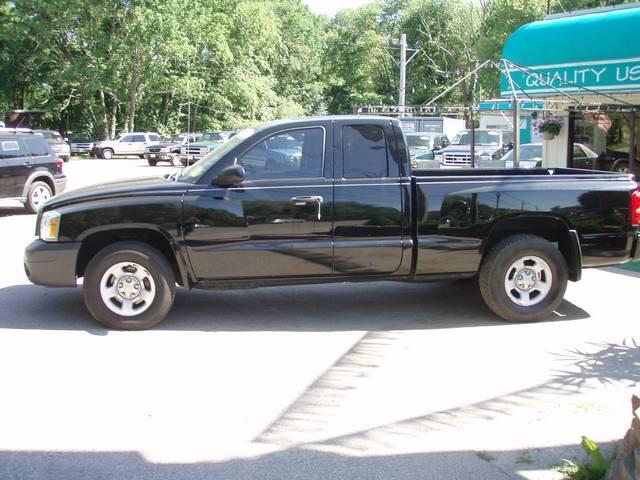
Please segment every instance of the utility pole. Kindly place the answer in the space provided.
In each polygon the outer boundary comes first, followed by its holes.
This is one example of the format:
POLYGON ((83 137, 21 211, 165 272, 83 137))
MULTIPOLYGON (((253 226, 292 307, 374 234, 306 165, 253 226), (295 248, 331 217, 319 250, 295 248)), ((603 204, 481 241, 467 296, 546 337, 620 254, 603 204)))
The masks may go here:
POLYGON ((407 41, 407 37, 405 33, 402 33, 400 41, 400 72, 399 95, 399 103, 401 115, 404 113, 405 100, 406 86, 406 69, 407 63, 406 59, 407 41))
POLYGON ((398 103, 401 116, 404 114, 405 99, 406 93, 406 67, 411 61, 420 51, 421 41, 416 42, 415 47, 417 48, 407 48, 407 35, 403 32, 400 39, 400 72, 399 95, 399 99, 398 103), (414 52, 409 59, 406 58, 407 52, 408 51, 414 52))
POLYGON ((520 108, 519 101, 515 93, 512 97, 513 127, 513 168, 519 168, 520 154, 520 108))

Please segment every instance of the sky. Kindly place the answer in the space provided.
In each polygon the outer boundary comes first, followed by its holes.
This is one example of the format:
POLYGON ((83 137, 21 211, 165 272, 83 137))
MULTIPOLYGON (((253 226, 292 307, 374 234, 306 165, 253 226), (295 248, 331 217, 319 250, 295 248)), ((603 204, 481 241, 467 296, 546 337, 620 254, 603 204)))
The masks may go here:
POLYGON ((327 15, 331 17, 340 9, 347 8, 355 9, 369 2, 372 0, 303 0, 303 3, 307 4, 314 13, 327 15))

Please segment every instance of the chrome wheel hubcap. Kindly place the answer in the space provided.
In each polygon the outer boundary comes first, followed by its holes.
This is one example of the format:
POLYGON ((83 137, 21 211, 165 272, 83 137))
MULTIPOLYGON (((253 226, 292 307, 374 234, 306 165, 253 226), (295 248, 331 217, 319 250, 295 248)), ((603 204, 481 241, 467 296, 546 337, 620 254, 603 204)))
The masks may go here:
POLYGON ((521 306, 532 306, 538 304, 546 298, 551 288, 553 279, 550 267, 544 260, 536 256, 528 256, 517 259, 507 270, 504 285, 507 294, 511 301, 521 306))
POLYGON ((31 198, 33 206, 37 208, 49 199, 50 199, 51 195, 48 189, 42 186, 38 186, 33 190, 31 198))
POLYGON ((103 274, 100 284, 100 293, 103 302, 111 311, 119 315, 132 317, 141 314, 149 308, 153 302, 156 292, 155 283, 149 271, 139 264, 130 262, 121 262, 112 266, 103 274))

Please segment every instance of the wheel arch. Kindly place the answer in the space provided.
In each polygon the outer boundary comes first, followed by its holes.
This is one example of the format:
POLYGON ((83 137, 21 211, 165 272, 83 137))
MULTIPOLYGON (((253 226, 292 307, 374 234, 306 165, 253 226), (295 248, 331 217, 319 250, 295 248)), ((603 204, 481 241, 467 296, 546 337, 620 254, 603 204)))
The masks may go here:
POLYGON ((24 184, 22 194, 22 198, 27 199, 30 189, 32 184, 37 181, 41 181, 45 183, 50 187, 52 192, 52 196, 55 195, 55 184, 53 175, 49 172, 45 170, 37 170, 32 173, 27 179, 24 184))
POLYGON ((84 276, 86 268, 92 258, 101 250, 114 243, 122 241, 137 241, 152 246, 162 254, 170 264, 176 280, 181 286, 190 289, 192 284, 189 273, 188 263, 180 248, 171 238, 156 229, 141 227, 122 227, 115 229, 94 231, 83 237, 76 263, 76 274, 78 278, 84 276))
POLYGON ((481 246, 482 262, 486 258, 487 254, 498 242, 507 237, 520 234, 528 234, 537 236, 555 244, 564 257, 568 268, 569 280, 574 281, 579 281, 581 277, 582 263, 582 255, 578 232, 570 227, 564 220, 559 217, 548 215, 537 215, 533 216, 525 215, 502 220, 493 225, 481 246))

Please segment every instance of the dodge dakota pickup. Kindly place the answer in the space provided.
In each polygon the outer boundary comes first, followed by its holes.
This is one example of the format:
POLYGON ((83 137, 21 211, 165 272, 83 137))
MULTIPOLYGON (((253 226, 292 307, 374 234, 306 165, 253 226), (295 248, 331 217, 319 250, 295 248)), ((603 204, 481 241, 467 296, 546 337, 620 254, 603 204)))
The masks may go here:
POLYGON ((399 120, 379 117, 335 116, 273 122, 242 131, 190 167, 171 176, 123 181, 67 192, 48 201, 37 214, 36 239, 25 249, 24 266, 31 282, 52 287, 75 287, 80 277, 86 306, 98 322, 112 329, 148 329, 162 320, 172 307, 176 287, 216 289, 383 280, 417 282, 475 277, 488 307, 506 321, 533 321, 547 318, 562 300, 568 280, 579 281, 583 268, 617 264, 640 258, 638 227, 640 219, 640 191, 630 174, 567 169, 445 170, 410 170, 409 156, 399 120), (267 154, 269 145, 285 138, 287 146, 276 158, 267 154))

